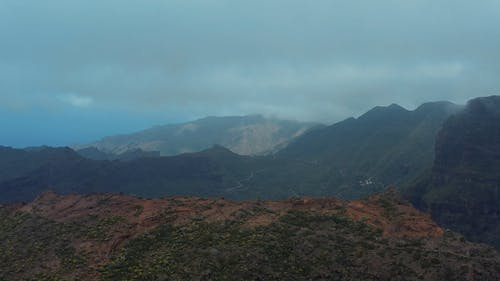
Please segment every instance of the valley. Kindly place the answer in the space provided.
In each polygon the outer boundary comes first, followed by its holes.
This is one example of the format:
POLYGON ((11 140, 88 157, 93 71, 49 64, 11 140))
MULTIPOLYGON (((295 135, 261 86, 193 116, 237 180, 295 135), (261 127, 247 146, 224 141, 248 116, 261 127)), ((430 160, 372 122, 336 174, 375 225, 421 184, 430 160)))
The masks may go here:
MULTIPOLYGON (((500 98, 493 96, 470 100, 465 107, 442 102, 425 104, 411 112, 395 105, 375 108, 356 119, 352 118, 332 125, 313 128, 291 140, 287 146, 263 155, 239 155, 218 144, 201 151, 170 156, 139 150, 123 153, 126 157, 96 159, 67 147, 35 147, 23 149, 0 147, 0 192, 1 210, 0 227, 1 278, 8 280, 36 278, 50 280, 81 279, 90 280, 114 280, 132 277, 136 280, 157 280, 169 275, 179 280, 207 279, 230 280, 235 277, 252 280, 269 280, 280 276, 281 280, 333 279, 342 280, 382 280, 396 276, 402 280, 494 280, 500 277, 499 241, 500 220, 498 180, 500 131, 500 98)), ((103 154, 94 148, 85 152, 97 156, 103 154)))

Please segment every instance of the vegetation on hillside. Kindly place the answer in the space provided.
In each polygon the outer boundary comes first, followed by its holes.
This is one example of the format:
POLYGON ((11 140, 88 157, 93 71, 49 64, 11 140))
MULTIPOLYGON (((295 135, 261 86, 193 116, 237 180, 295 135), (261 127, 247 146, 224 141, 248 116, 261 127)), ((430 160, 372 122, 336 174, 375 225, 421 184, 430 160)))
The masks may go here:
POLYGON ((47 193, 28 205, 5 205, 0 210, 0 279, 5 280, 274 280, 493 280, 500 278, 500 254, 490 247, 466 242, 460 235, 440 229, 426 216, 419 213, 390 193, 351 202, 330 198, 306 199, 292 199, 285 201, 259 201, 238 203, 221 199, 207 199, 183 197, 149 200, 117 195, 77 195, 63 196, 47 193))

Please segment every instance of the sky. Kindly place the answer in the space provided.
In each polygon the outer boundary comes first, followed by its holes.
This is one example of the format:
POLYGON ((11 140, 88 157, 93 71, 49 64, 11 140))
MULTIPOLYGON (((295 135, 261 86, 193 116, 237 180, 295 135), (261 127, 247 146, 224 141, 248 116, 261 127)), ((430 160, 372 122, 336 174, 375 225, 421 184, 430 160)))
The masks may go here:
POLYGON ((500 94, 500 0, 467 1, 463 0, 344 0, 255 0, 249 1, 235 0, 0 0, 0 144, 18 147, 40 145, 67 145, 89 142, 107 135, 130 132, 161 124, 181 122, 208 116, 259 114, 286 119, 331 123, 353 116, 357 116, 375 106, 397 103, 411 110, 426 101, 447 100, 462 104, 472 97, 500 94))

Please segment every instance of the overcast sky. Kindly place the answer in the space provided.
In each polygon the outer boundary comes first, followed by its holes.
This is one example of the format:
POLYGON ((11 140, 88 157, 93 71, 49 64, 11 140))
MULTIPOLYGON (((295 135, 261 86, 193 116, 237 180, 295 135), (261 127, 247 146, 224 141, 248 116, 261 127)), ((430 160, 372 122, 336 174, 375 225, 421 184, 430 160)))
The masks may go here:
POLYGON ((425 101, 446 100, 461 103, 472 97, 500 94, 500 0, 463 1, 459 0, 380 0, 376 1, 294 0, 203 0, 134 0, 0 0, 0 144, 18 146, 46 144, 61 145, 90 141, 105 135, 132 131, 158 124, 184 121, 209 115, 236 115, 260 113, 281 118, 331 123, 352 116, 357 116, 374 106, 396 103, 411 109, 425 101))

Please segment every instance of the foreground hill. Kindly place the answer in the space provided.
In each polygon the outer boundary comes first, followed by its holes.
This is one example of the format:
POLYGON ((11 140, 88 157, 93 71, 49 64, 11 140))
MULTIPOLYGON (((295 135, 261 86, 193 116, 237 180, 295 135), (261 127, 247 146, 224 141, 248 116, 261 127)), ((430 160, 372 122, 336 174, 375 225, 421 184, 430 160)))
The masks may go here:
POLYGON ((333 198, 295 199, 280 201, 250 201, 237 203, 223 199, 207 199, 188 197, 172 197, 147 200, 129 196, 106 194, 60 196, 53 193, 45 193, 29 204, 0 206, 0 280, 257 280, 498 280, 500 276, 500 255, 493 248, 467 242, 458 235, 440 228, 428 216, 420 213, 401 200, 392 191, 356 201, 345 201, 333 198))
POLYGON ((456 231, 463 233, 472 240, 493 243, 500 249, 500 96, 492 96, 470 100, 464 111, 447 120, 439 134, 436 144, 436 156, 431 174, 423 177, 420 181, 407 191, 407 195, 414 204, 423 210, 429 211, 437 222, 456 231))
POLYGON ((207 149, 215 145, 221 145, 240 155, 255 155, 267 153, 285 145, 290 140, 300 135, 310 128, 318 124, 304 123, 274 119, 269 119, 259 115, 250 116, 209 117, 186 123, 158 126, 136 133, 106 137, 101 140, 86 146, 94 147, 105 153, 118 155, 131 150, 158 151, 162 156, 175 155, 188 152, 195 152, 207 149))
POLYGON ((400 186, 412 181, 424 171, 432 166, 434 155, 434 145, 437 134, 445 120, 453 114, 459 111, 462 107, 448 102, 434 102, 423 104, 412 112, 394 104, 386 107, 376 107, 356 119, 351 118, 330 126, 311 131, 292 141, 288 146, 278 153, 276 157, 294 160, 300 160, 331 168, 330 176, 323 184, 329 185, 334 194, 341 195, 348 198, 358 197, 394 184, 400 186))

